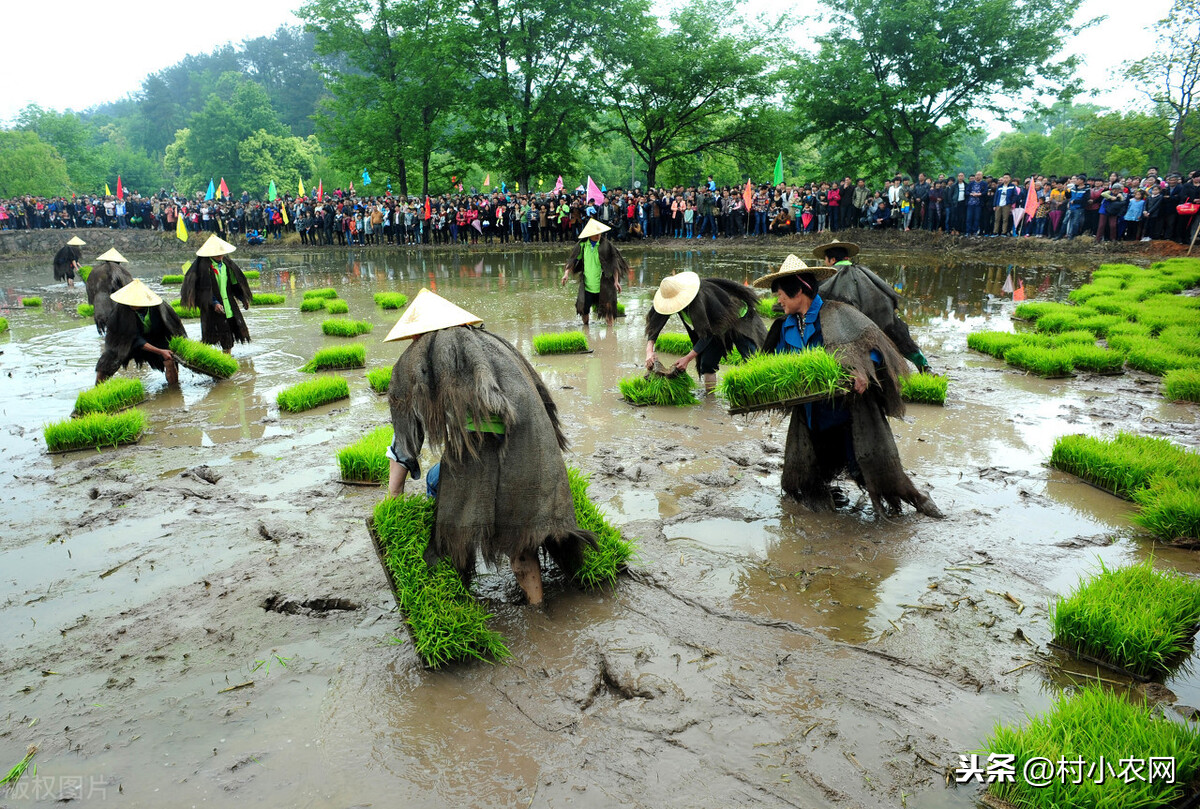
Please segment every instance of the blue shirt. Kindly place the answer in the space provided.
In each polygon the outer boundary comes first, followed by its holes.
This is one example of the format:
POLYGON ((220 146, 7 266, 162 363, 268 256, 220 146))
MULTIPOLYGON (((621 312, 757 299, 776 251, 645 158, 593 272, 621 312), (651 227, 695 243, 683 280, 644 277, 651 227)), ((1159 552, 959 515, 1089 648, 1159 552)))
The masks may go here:
POLYGON ((988 193, 988 188, 986 182, 982 181, 976 181, 972 180, 967 187, 967 204, 970 206, 982 206, 982 195, 988 193), (977 193, 981 196, 970 196, 977 193))

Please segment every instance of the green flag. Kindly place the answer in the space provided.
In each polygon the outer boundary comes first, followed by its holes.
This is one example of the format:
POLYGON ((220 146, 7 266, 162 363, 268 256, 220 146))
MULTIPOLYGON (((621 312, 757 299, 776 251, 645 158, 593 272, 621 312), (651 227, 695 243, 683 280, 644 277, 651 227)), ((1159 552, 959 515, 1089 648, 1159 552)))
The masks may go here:
POLYGON ((268 201, 274 201, 277 197, 277 191, 273 179, 270 183, 268 191, 268 201))
POLYGON ((774 173, 773 184, 777 186, 783 182, 783 164, 782 153, 780 152, 777 158, 774 173))

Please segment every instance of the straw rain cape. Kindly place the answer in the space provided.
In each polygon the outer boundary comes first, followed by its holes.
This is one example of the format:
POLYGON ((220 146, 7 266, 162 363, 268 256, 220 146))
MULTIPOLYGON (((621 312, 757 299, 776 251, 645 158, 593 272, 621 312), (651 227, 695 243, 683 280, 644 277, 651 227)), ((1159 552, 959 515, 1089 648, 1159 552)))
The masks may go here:
MULTIPOLYGON (((726 351, 731 347, 734 334, 739 334, 754 342, 755 346, 761 348, 767 335, 761 318, 757 313, 758 298, 753 290, 737 282, 720 278, 702 278, 696 296, 680 314, 686 313, 692 324, 688 331, 694 340, 712 335, 724 341, 726 351), (747 311, 743 315, 743 306, 747 311)), ((648 341, 655 341, 671 316, 661 314, 651 306, 647 314, 645 336, 648 341)))
POLYGON ((82 252, 78 246, 68 244, 62 247, 56 254, 53 261, 54 280, 59 281, 75 278, 75 274, 72 261, 78 263, 82 261, 82 252))
POLYGON ((250 337, 241 309, 249 308, 252 296, 248 282, 240 268, 228 255, 223 259, 227 269, 227 292, 233 315, 230 319, 214 310, 214 298, 219 301, 220 294, 216 287, 216 277, 210 257, 198 257, 193 260, 185 276, 181 291, 181 303, 187 307, 196 307, 200 309, 201 333, 202 342, 212 345, 220 344, 223 348, 231 348, 234 340, 241 342, 250 342, 250 337))
MULTIPOLYGON (((134 348, 135 339, 140 335, 149 343, 159 348, 167 349, 172 336, 186 336, 185 327, 175 310, 164 301, 157 306, 148 308, 151 318, 151 331, 145 334, 139 314, 131 307, 115 303, 111 304, 113 310, 108 322, 103 351, 96 367, 97 374, 105 378, 111 377, 121 367, 125 367, 132 359, 138 367, 148 364, 157 371, 164 371, 164 359, 157 354, 143 352, 134 348)), ((95 275, 95 269, 89 278, 95 275)))
POLYGON ((109 319, 117 305, 110 300, 110 295, 132 281, 132 277, 127 268, 120 262, 103 261, 95 264, 86 282, 87 301, 94 307, 93 317, 98 333, 105 334, 109 319))
POLYGON ((908 325, 898 316, 899 296, 889 284, 864 265, 853 264, 848 266, 838 266, 838 272, 820 284, 820 294, 825 301, 834 300, 852 305, 874 322, 891 340, 902 355, 910 356, 921 351, 911 336, 908 325))
MULTIPOLYGON (((607 238, 601 238, 597 248, 602 272, 600 284, 599 299, 596 310, 599 318, 604 319, 617 316, 617 296, 615 283, 618 272, 627 272, 628 264, 614 244, 607 238)), ((583 279, 584 263, 581 247, 586 239, 576 243, 566 262, 573 274, 578 274, 578 289, 576 305, 576 313, 581 316, 587 313, 585 302, 585 284, 583 279)))

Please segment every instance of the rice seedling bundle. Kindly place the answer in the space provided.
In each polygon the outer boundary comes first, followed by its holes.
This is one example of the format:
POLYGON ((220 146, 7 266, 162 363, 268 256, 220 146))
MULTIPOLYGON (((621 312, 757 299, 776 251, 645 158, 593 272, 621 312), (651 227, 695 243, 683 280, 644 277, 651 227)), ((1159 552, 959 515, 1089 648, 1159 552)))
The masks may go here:
POLYGON ((86 303, 77 304, 76 311, 78 316, 85 317, 92 317, 94 314, 94 306, 86 303))
POLYGON ((1015 308, 1013 316, 1018 319, 1037 321, 1042 317, 1048 314, 1054 313, 1058 314, 1076 312, 1076 307, 1061 303, 1044 301, 1030 301, 1018 304, 1015 308))
POLYGON ((731 347, 727 353, 721 359, 719 364, 726 366, 735 366, 743 363, 744 359, 739 350, 735 347, 731 347))
POLYGON ((923 374, 914 374, 902 379, 901 390, 902 399, 909 402, 944 405, 948 387, 948 380, 945 375, 923 374))
POLYGON ((607 521, 601 511, 588 497, 589 476, 578 469, 568 466, 567 470, 577 524, 581 529, 591 531, 596 535, 597 541, 596 547, 586 549, 583 556, 583 563, 577 576, 578 581, 587 588, 615 584, 618 573, 623 570, 636 551, 636 543, 623 538, 620 532, 607 521))
MULTIPOLYGON (((626 313, 625 304, 618 301, 616 305, 616 317, 625 317, 626 313)), ((592 306, 592 312, 596 312, 598 307, 598 303, 592 306)))
POLYGON ((376 393, 382 394, 386 394, 389 388, 393 369, 385 367, 373 369, 367 373, 367 379, 370 386, 376 393))
POLYGON ((145 390, 142 382, 137 379, 113 377, 91 389, 78 393, 73 414, 82 415, 97 412, 112 412, 122 410, 140 403, 145 399, 145 390))
POLYGON ((1152 335, 1149 327, 1138 323, 1123 323, 1109 329, 1105 337, 1108 347, 1126 354, 1134 347, 1141 344, 1145 340, 1152 340, 1152 335))
POLYGON ((693 346, 691 338, 685 333, 660 333, 655 342, 655 351, 673 355, 682 356, 691 352, 693 346))
POLYGON ((237 360, 221 351, 203 343, 183 337, 173 337, 169 344, 170 350, 180 358, 181 362, 193 370, 220 379, 228 379, 239 369, 237 360))
POLYGON ((1120 373, 1123 369, 1126 358, 1122 352, 1115 351, 1090 344, 1074 344, 1064 348, 1069 352, 1071 364, 1077 369, 1095 373, 1108 374, 1120 373))
MULTIPOLYGON (((1075 329, 1046 335, 1028 335, 1032 337, 1045 337, 1045 346, 1055 348, 1071 345, 1095 345, 1096 336, 1093 332, 1083 329, 1075 329)), ((1031 340, 1029 344, 1042 344, 1035 340, 1031 340)))
POLYGON ((176 300, 170 305, 182 319, 195 319, 200 317, 200 309, 197 307, 185 307, 180 300, 176 300))
POLYGON ((1118 432, 1114 439, 1108 440, 1081 435, 1066 435, 1055 440, 1049 463, 1056 468, 1082 478, 1123 498, 1132 499, 1134 492, 1152 485, 1157 478, 1178 480, 1185 488, 1200 489, 1200 454, 1183 449, 1166 439, 1118 432))
POLYGON ((31 296, 22 298, 22 306, 26 308, 36 308, 42 306, 42 297, 31 296))
POLYGON ((1136 321, 1149 327, 1155 335, 1172 326, 1193 326, 1200 322, 1200 298, 1195 298, 1177 295, 1151 297, 1139 304, 1135 317, 1136 321))
POLYGON ((402 495, 381 501, 375 508, 372 527, 382 561, 391 579, 400 609, 409 628, 415 650, 428 667, 437 668, 449 662, 469 659, 500 660, 511 656, 501 635, 486 626, 490 615, 466 588, 448 560, 442 559, 432 570, 422 558, 435 523, 435 500, 421 495, 402 495))
POLYGON ((162 277, 161 282, 164 285, 173 285, 182 284, 184 280, 184 275, 180 274, 167 274, 162 277))
POLYGON ((1200 285, 1200 259, 1180 257, 1166 260, 1152 265, 1151 269, 1177 280, 1186 288, 1191 288, 1200 285))
POLYGON ((253 306, 274 305, 283 304, 285 301, 285 296, 280 294, 270 293, 253 293, 251 302, 253 306))
POLYGON ((336 400, 349 398, 348 384, 344 378, 331 375, 324 375, 297 384, 280 391, 277 396, 277 404, 280 409, 292 413, 298 413, 336 400))
POLYGON ((356 343, 351 345, 330 347, 317 351, 312 360, 300 369, 304 372, 311 373, 321 370, 357 368, 365 367, 365 346, 361 343, 356 343))
POLYGON ((137 442, 143 431, 145 423, 144 414, 137 408, 114 414, 94 413, 46 425, 43 431, 47 449, 51 452, 61 452, 89 448, 97 448, 137 442))
POLYGON ((586 336, 580 330, 560 333, 545 333, 534 336, 532 341, 535 352, 540 355, 547 354, 572 353, 586 352, 589 348, 586 336))
POLYGON ((92 265, 84 265, 80 267, 80 276, 82 280, 86 283, 87 280, 93 268, 92 265))
POLYGON ((407 305, 408 300, 407 296, 401 293, 393 292, 382 292, 374 294, 374 302, 385 310, 389 310, 400 309, 407 305))
POLYGON ((1104 278, 1112 278, 1122 281, 1128 281, 1145 271, 1135 265, 1125 264, 1102 264, 1092 275, 1093 280, 1104 278))
POLYGON ((260 271, 256 270, 247 270, 242 272, 247 280, 260 280, 260 271))
POLYGON ((1068 298, 1076 304, 1084 303, 1098 296, 1109 296, 1121 291, 1125 282, 1121 279, 1113 277, 1103 277, 1097 278, 1093 275, 1093 281, 1069 292, 1068 298))
POLYGON ((1031 718, 1025 727, 1013 728, 998 725, 985 743, 985 753, 1015 756, 1016 778, 1011 782, 998 781, 987 786, 988 793, 1021 809, 1075 808, 1120 809, 1127 807, 1168 807, 1185 797, 1200 771, 1200 731, 1195 726, 1155 717, 1149 705, 1134 704, 1118 693, 1095 684, 1061 696, 1047 714, 1031 718), (1052 762, 1081 760, 1085 763, 1080 784, 1072 777, 1052 777, 1046 785, 1028 783, 1023 778, 1026 762, 1042 756, 1052 762), (1175 762, 1174 784, 1164 779, 1115 777, 1121 770, 1120 759, 1151 756, 1173 757, 1175 762), (1114 773, 1088 775, 1088 763, 1114 768, 1114 773))
POLYGON ((328 319, 322 322, 322 331, 326 336, 354 337, 369 333, 373 330, 373 324, 364 321, 336 319, 328 319))
POLYGON ((1167 372, 1163 379, 1165 396, 1174 401, 1181 401, 1200 402, 1200 369, 1192 368, 1188 369, 1177 369, 1167 372))
POLYGON ((696 404, 697 400, 694 394, 691 378, 686 374, 667 376, 659 374, 635 375, 620 380, 619 387, 624 398, 635 405, 685 406, 696 404))
POLYGON ((1004 354, 1005 361, 1009 364, 1044 377, 1060 377, 1073 373, 1072 354, 1068 348, 1053 348, 1031 345, 1016 345, 1004 354))
POLYGON ((1109 329, 1122 323, 1127 322, 1127 318, 1117 314, 1102 314, 1098 313, 1080 318, 1076 325, 1077 329, 1092 333, 1094 337, 1104 337, 1109 329))
POLYGON ((1142 301, 1153 296, 1165 294, 1174 295, 1182 291, 1184 287, 1178 281, 1165 277, 1143 277, 1130 282, 1122 291, 1137 301, 1142 301))
POLYGON ((800 397, 819 395, 832 396, 843 388, 850 377, 836 357, 821 348, 787 353, 759 353, 726 372, 718 385, 717 391, 727 402, 731 409, 771 404, 800 397))
POLYGON ((967 343, 969 348, 994 357, 1001 360, 1009 349, 1026 343, 1028 335, 1018 334, 1009 332, 985 331, 968 334, 967 343))
POLYGON ((1104 295, 1091 298, 1088 302, 1088 306, 1102 315, 1115 315, 1120 317, 1124 320, 1128 320, 1134 317, 1138 309, 1136 302, 1122 295, 1104 295))
POLYGON ((300 307, 300 312, 310 312, 324 310, 325 306, 325 299, 317 297, 319 298, 306 298, 302 300, 300 307))
POLYGON ((0 334, 8 331, 9 327, 9 323, 7 318, 0 317, 0 334))
MULTIPOLYGON (((30 745, 27 749, 26 755, 2 778, 0 778, 0 787, 4 788, 6 795, 10 789, 14 789, 27 770, 38 749, 38 745, 30 745)), ((36 765, 33 769, 33 775, 36 775, 36 765)))
POLYGON ((1161 377, 1170 370, 1200 367, 1200 357, 1187 355, 1166 346, 1151 338, 1127 338, 1130 344, 1126 358, 1127 364, 1131 367, 1161 377))
POLYGON ((323 299, 326 311, 331 314, 346 314, 349 310, 348 304, 344 301, 340 299, 323 299))
POLYGON ((356 442, 338 451, 337 457, 341 478, 347 481, 383 484, 388 481, 390 463, 385 454, 393 439, 393 429, 389 424, 375 429, 356 442))
POLYGON ((1181 539, 1192 540, 1200 537, 1200 481, 1181 482, 1177 479, 1165 477, 1154 480, 1149 487, 1134 492, 1133 499, 1139 508, 1132 520, 1155 535, 1171 540, 1181 539))
POLYGON ((1036 327, 1039 332, 1046 332, 1053 333, 1079 329, 1081 323, 1085 318, 1097 315, 1096 311, 1090 308, 1078 307, 1068 307, 1068 311, 1053 311, 1042 314, 1036 321, 1036 327))
POLYGON ((332 288, 322 288, 318 289, 307 290, 303 293, 303 297, 307 299, 317 298, 326 299, 334 299, 338 297, 336 289, 332 288))
POLYGON ((1200 582, 1175 571, 1155 572, 1151 559, 1128 567, 1110 569, 1101 562, 1101 572, 1088 580, 1081 579, 1077 588, 1067 596, 1059 596, 1051 606, 1051 620, 1056 642, 1073 651, 1108 662, 1142 677, 1156 677, 1167 673, 1191 651, 1191 640, 1200 621, 1200 582))
POLYGON ((1200 356, 1200 319, 1196 326, 1172 326, 1165 329, 1158 335, 1158 339, 1161 344, 1180 353, 1192 356, 1200 356))
POLYGON ((777 296, 767 296, 759 299, 757 306, 757 310, 761 316, 769 319, 773 319, 777 317, 782 316, 782 312, 777 312, 774 308, 778 301, 777 296))

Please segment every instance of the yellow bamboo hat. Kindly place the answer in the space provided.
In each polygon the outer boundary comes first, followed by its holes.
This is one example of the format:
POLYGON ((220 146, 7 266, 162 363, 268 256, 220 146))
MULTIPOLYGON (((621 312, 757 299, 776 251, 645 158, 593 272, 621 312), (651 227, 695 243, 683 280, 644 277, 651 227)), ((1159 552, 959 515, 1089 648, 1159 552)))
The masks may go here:
POLYGON ((95 261, 98 262, 104 261, 122 263, 127 263, 127 260, 114 247, 96 258, 95 261))
POLYGON ((611 228, 593 217, 583 228, 578 238, 581 240, 588 238, 594 235, 599 235, 611 230, 611 228))
POLYGON ((135 279, 117 291, 111 294, 110 299, 114 302, 133 307, 145 307, 156 306, 162 303, 162 299, 145 285, 140 279, 135 279))
POLYGON ((812 254, 818 260, 824 261, 826 253, 829 249, 839 247, 846 250, 848 257, 855 257, 860 251, 860 247, 856 243, 850 242, 843 242, 836 239, 827 244, 819 246, 813 249, 812 254))
POLYGON ((480 324, 482 319, 423 287, 383 341, 388 342, 409 339, 425 333, 456 326, 480 324))
POLYGON ((808 265, 801 259, 793 254, 788 254, 778 271, 763 276, 753 281, 752 286, 758 288, 770 288, 773 281, 783 276, 794 275, 806 272, 814 274, 818 281, 824 280, 835 274, 834 268, 826 266, 813 267, 808 265))
POLYGON ((700 278, 696 272, 686 271, 664 278, 661 282, 653 300, 653 307, 659 314, 670 315, 678 312, 686 307, 696 298, 700 285, 700 278))
POLYGON ((216 234, 212 234, 204 244, 197 250, 196 255, 199 257, 211 257, 228 255, 236 251, 236 247, 220 238, 216 234))
POLYGON ((73 246, 85 246, 87 243, 77 236, 73 236, 67 243, 68 245, 73 246))

